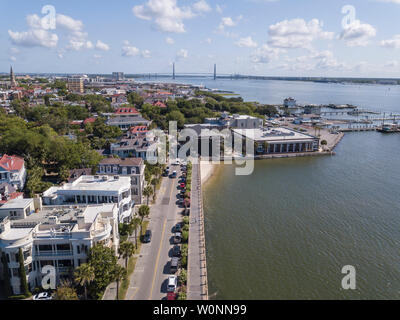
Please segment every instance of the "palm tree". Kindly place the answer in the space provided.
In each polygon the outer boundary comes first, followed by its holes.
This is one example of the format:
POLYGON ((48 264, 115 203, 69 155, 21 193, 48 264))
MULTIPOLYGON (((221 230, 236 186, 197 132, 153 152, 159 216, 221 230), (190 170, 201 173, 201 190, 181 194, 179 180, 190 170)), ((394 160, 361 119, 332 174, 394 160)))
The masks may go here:
POLYGON ((154 178, 151 180, 151 184, 153 187, 153 193, 155 196, 156 191, 156 187, 159 181, 159 178, 154 178))
POLYGON ((150 212, 150 208, 146 205, 142 205, 139 209, 139 213, 138 211, 140 218, 141 216, 141 229, 140 234, 141 236, 143 232, 142 231, 143 221, 145 217, 149 216, 150 212))
POLYGON ((156 166, 154 169, 154 173, 157 178, 160 178, 161 175, 163 170, 162 169, 160 166, 156 166))
POLYGON ((144 189, 143 194, 146 198, 147 196, 147 207, 149 204, 149 198, 153 193, 153 188, 150 186, 148 186, 144 189))
POLYGON ((127 277, 127 270, 119 265, 117 265, 113 273, 114 280, 116 281, 117 285, 117 294, 116 299, 119 300, 119 285, 120 281, 127 277))
POLYGON ((76 268, 76 269, 74 273, 75 282, 80 285, 84 287, 85 296, 85 300, 87 300, 87 286, 95 279, 95 275, 94 268, 90 265, 86 263, 76 268))
POLYGON ((128 268, 128 260, 134 253, 135 249, 133 243, 127 241, 120 244, 119 250, 119 254, 125 259, 125 268, 128 268))
POLYGON ((135 233, 135 246, 136 250, 138 248, 137 245, 137 227, 141 224, 141 220, 138 218, 134 218, 130 223, 135 233))

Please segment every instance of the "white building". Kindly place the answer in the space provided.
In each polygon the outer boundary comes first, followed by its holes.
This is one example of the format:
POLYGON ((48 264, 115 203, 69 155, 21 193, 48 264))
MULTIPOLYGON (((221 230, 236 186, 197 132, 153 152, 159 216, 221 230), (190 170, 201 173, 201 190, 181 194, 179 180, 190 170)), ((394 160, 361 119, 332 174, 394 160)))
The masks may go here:
POLYGON ((232 130, 234 134, 238 136, 242 139, 248 139, 254 141, 257 147, 255 151, 258 154, 271 154, 294 153, 313 152, 319 150, 319 138, 310 135, 286 128, 279 127, 270 129, 269 128, 253 129, 236 129, 232 130))
POLYGON ((0 279, 4 280, 4 275, 8 274, 13 294, 21 294, 19 271, 19 249, 22 250, 28 285, 30 290, 40 286, 42 279, 45 274, 43 267, 48 266, 54 267, 57 283, 63 279, 71 277, 74 269, 87 261, 89 249, 95 244, 100 243, 114 250, 116 255, 119 243, 118 228, 118 204, 111 203, 97 205, 79 206, 46 207, 24 219, 12 220, 8 217, 0 218, 0 255, 3 261, 0 265, 0 279), (8 269, 8 273, 4 273, 4 266, 8 269))
POLYGON ((132 213, 132 207, 134 204, 131 197, 131 177, 121 177, 117 175, 113 176, 87 176, 85 175, 72 182, 59 187, 52 187, 45 191, 42 196, 44 206, 45 205, 56 205, 79 204, 92 204, 115 203, 117 204, 120 222, 129 221, 132 213))
POLYGON ((0 184, 5 182, 11 185, 15 188, 20 190, 24 187, 26 179, 27 174, 23 158, 16 156, 10 156, 5 154, 2 156, 0 156, 0 184))

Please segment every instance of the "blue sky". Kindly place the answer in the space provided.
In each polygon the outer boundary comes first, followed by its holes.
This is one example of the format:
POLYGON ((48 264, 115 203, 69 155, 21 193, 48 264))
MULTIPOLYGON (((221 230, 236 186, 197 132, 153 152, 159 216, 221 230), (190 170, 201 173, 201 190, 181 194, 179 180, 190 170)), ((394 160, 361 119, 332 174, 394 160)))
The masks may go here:
POLYGON ((177 72, 212 72, 213 64, 217 63, 219 73, 228 74, 234 73, 279 76, 350 76, 397 77, 400 73, 400 0, 242 0, 120 0, 116 1, 94 0, 76 1, 2 0, 0 26, 0 71, 7 72, 11 63, 16 72, 110 73, 115 70, 130 73, 157 72, 161 73, 170 72, 172 62, 176 62, 177 72), (42 12, 42 7, 51 5, 54 10, 42 12), (351 6, 346 14, 342 13, 343 6, 351 6))

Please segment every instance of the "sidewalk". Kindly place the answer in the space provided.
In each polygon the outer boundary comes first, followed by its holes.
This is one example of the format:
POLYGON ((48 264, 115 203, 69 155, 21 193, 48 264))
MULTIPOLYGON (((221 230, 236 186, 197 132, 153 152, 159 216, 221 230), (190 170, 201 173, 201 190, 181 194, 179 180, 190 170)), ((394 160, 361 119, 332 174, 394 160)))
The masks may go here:
POLYGON ((192 182, 191 205, 189 236, 188 259, 188 269, 187 292, 187 300, 208 300, 208 285, 207 274, 206 255, 204 231, 204 220, 202 204, 201 179, 200 164, 193 164, 192 169, 192 182))

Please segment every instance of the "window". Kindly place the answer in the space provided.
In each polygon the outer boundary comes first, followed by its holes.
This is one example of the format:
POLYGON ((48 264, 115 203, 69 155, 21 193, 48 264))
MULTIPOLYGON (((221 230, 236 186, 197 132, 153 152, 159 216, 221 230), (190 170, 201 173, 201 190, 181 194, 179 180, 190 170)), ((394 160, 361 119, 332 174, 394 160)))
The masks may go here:
POLYGON ((57 244, 57 250, 60 251, 70 251, 71 249, 71 248, 70 244, 57 244))
POLYGON ((39 250, 42 251, 52 251, 52 245, 39 245, 39 250))
POLYGON ((11 271, 12 277, 18 277, 19 275, 19 268, 12 268, 11 271))

